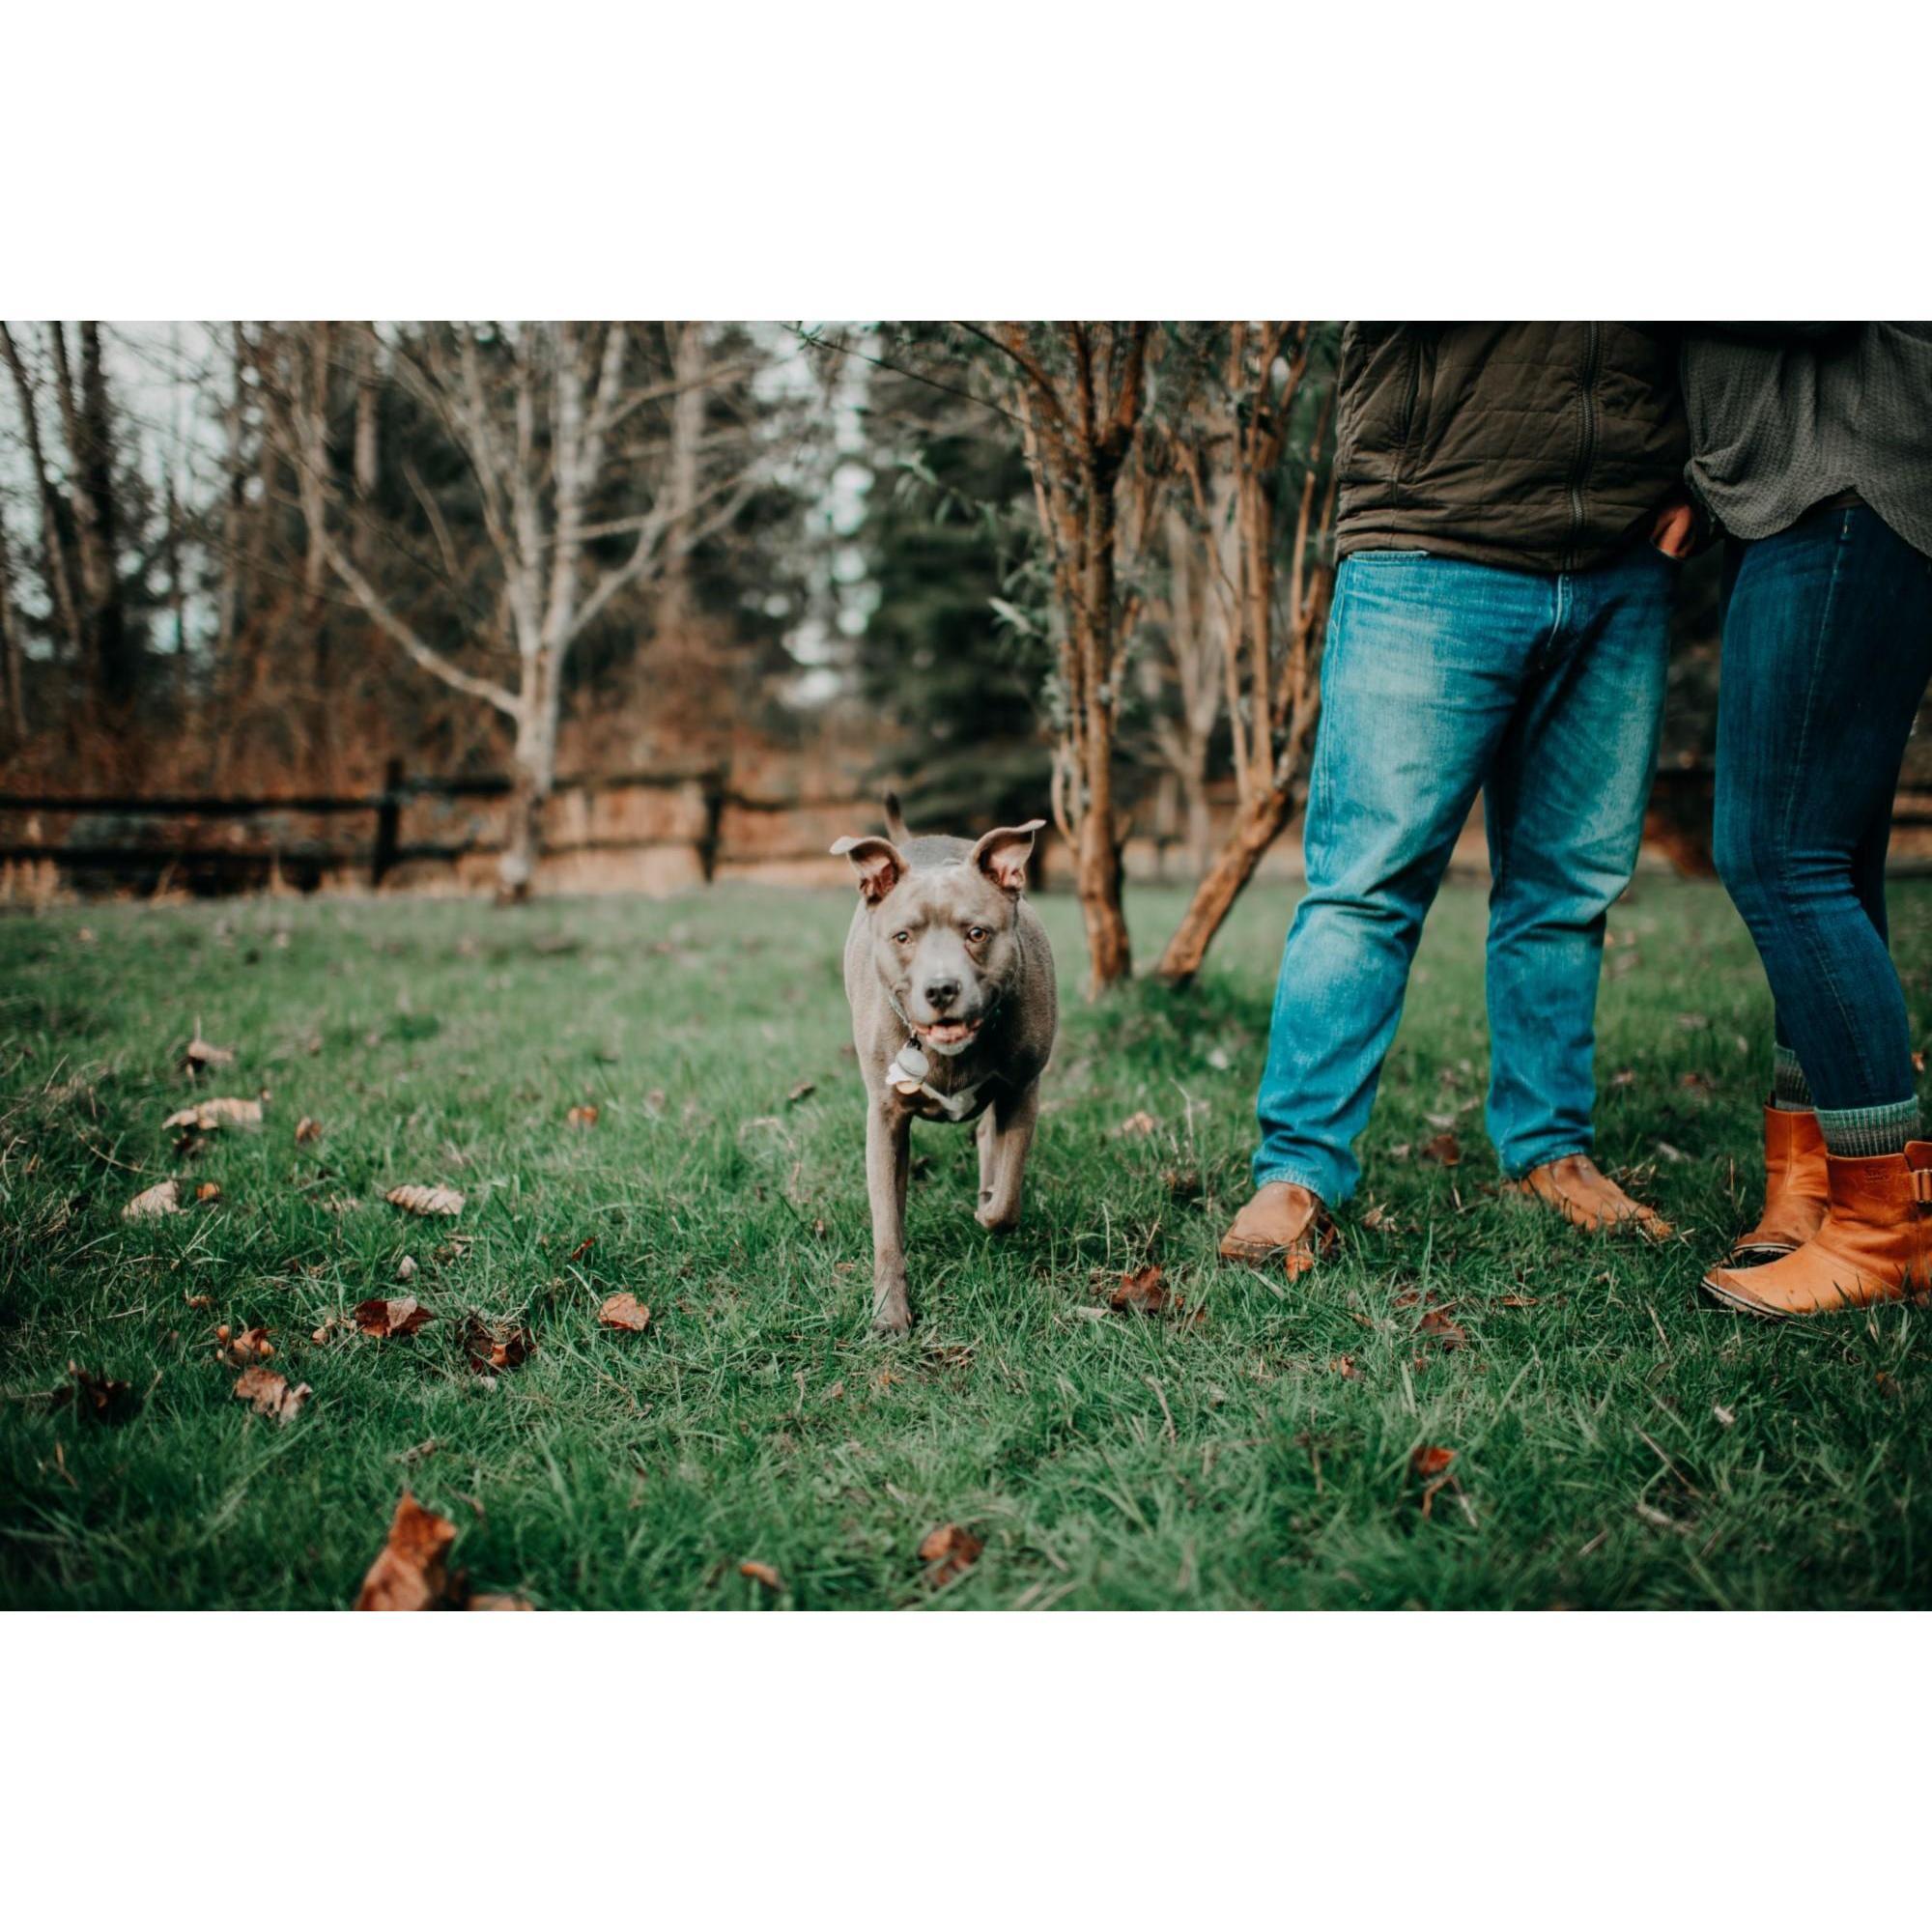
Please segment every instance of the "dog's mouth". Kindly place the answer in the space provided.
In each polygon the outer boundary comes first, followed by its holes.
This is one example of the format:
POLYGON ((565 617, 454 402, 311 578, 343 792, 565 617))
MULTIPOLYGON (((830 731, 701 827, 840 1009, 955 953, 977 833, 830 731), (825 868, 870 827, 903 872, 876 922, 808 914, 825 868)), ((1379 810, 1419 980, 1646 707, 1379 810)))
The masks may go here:
POLYGON ((935 1045, 946 1046, 961 1044, 975 1037, 980 1030, 982 1022, 980 1018, 965 1020, 942 1020, 926 1026, 919 1026, 914 1029, 921 1037, 935 1045))

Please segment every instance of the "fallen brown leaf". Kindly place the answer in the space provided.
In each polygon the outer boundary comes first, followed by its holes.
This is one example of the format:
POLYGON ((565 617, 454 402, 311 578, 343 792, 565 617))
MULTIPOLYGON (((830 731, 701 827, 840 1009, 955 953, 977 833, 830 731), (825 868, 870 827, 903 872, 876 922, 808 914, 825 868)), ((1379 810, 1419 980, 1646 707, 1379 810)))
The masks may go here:
POLYGON ((1123 1273, 1119 1286, 1109 1295, 1109 1307, 1118 1312, 1159 1313, 1168 1306, 1170 1295, 1163 1283, 1163 1270, 1158 1264, 1151 1264, 1139 1270, 1123 1273))
POLYGON ((225 1322, 215 1330, 216 1356, 227 1365, 240 1368, 271 1357, 276 1351, 268 1338, 270 1331, 264 1325, 249 1326, 236 1334, 225 1322))
POLYGON ((406 1254, 399 1259, 395 1277, 400 1283, 407 1284, 414 1278, 418 1271, 418 1265, 413 1257, 406 1254))
POLYGON ((482 1374, 496 1374, 521 1365, 534 1349, 534 1340, 528 1328, 514 1323, 491 1324, 472 1312, 464 1324, 460 1335, 470 1369, 482 1374))
POLYGON ((639 1302, 633 1293, 626 1291, 616 1293, 607 1297, 600 1307, 599 1324, 615 1329, 641 1333, 650 1321, 650 1309, 639 1302))
POLYGON ((1507 1308, 1518 1309, 1537 1305, 1540 1297, 1521 1293, 1511 1293, 1500 1298, 1498 1305, 1507 1308))
POLYGON ((320 1122, 310 1117, 303 1116, 298 1122, 295 1133, 295 1140, 298 1145, 309 1145, 320 1139, 322 1132, 322 1126, 320 1122))
POLYGON ((222 1192, 219 1183, 211 1180, 200 1183, 195 1190, 195 1199, 198 1204, 211 1205, 220 1200, 222 1192))
POLYGON ((943 1584, 969 1569, 979 1558, 983 1548, 983 1541, 955 1522, 948 1522, 930 1531, 919 1547, 919 1558, 927 1566, 928 1579, 936 1584, 943 1584))
POLYGON ((1328 1362, 1328 1369, 1347 1380, 1359 1380, 1364 1378, 1363 1374, 1352 1355, 1344 1353, 1333 1358, 1328 1362))
POLYGON ((1468 1339, 1465 1330, 1442 1309, 1429 1309, 1422 1315, 1419 1332, 1434 1339, 1445 1350, 1455 1350, 1463 1347, 1468 1339))
POLYGON ((384 1197, 389 1203, 419 1216, 455 1216, 461 1213, 465 1205, 465 1195, 444 1185, 403 1184, 389 1190, 384 1197))
POLYGON ((188 1293, 184 1296, 186 1307, 192 1310, 206 1310, 212 1308, 212 1297, 205 1293, 188 1293))
POLYGON ((748 1560, 739 1564, 739 1575, 757 1582, 769 1590, 779 1592, 782 1587, 781 1577, 774 1568, 761 1562, 748 1560))
POLYGON ((104 1423, 124 1421, 140 1404, 129 1383, 81 1368, 77 1362, 69 1360, 70 1385, 60 1390, 52 1400, 55 1406, 71 1405, 77 1410, 104 1423))
POLYGON ((412 1335, 434 1316, 411 1296, 393 1298, 372 1297, 356 1305, 353 1312, 355 1322, 363 1333, 380 1338, 412 1335))
POLYGON ((803 1080, 793 1087, 786 1095, 787 1103, 794 1105, 799 1104, 816 1092, 816 1083, 810 1080, 803 1080))
POLYGON ((122 1218, 130 1221, 170 1215, 181 1211, 180 1185, 176 1179, 170 1179, 152 1186, 138 1194, 123 1208, 122 1218))
POLYGON ((1409 1461, 1411 1474, 1425 1480, 1435 1477, 1446 1471, 1455 1459, 1456 1451, 1437 1445, 1426 1444, 1417 1447, 1411 1454, 1409 1461))
POLYGON ((244 1371, 234 1385, 235 1399, 250 1401, 256 1412, 284 1423, 293 1419, 312 1391, 306 1382, 292 1389, 283 1376, 267 1368, 255 1367, 244 1371))
POLYGON ((574 1263, 582 1259, 597 1245, 597 1236, 587 1236, 576 1246, 567 1258, 567 1262, 574 1263))
POLYGON ((447 1554, 457 1533, 451 1520, 420 1505, 407 1490, 399 1502, 385 1543, 365 1577, 354 1607, 359 1611, 421 1611, 440 1607, 447 1592, 447 1554))
POLYGON ((1463 1157, 1460 1144, 1454 1133, 1445 1131, 1437 1134, 1417 1150, 1418 1158, 1437 1163, 1445 1167, 1454 1167, 1460 1164, 1463 1157))
POLYGON ((210 1066, 234 1064, 236 1057, 234 1050, 215 1045, 202 1037, 200 1020, 197 1020, 194 1036, 188 1043, 184 1054, 184 1066, 192 1074, 210 1066))
POLYGON ((566 1124, 579 1129, 587 1129, 596 1126, 600 1114, 600 1108, 594 1103, 572 1105, 566 1115, 566 1124))
POLYGON ((207 1133, 230 1125, 253 1128, 263 1124, 262 1100, 228 1096, 192 1103, 168 1117, 162 1123, 165 1129, 185 1128, 207 1133))
POLYGON ((1149 1113, 1142 1109, 1127 1117, 1116 1130, 1121 1137, 1149 1137, 1157 1131, 1158 1122, 1149 1113))

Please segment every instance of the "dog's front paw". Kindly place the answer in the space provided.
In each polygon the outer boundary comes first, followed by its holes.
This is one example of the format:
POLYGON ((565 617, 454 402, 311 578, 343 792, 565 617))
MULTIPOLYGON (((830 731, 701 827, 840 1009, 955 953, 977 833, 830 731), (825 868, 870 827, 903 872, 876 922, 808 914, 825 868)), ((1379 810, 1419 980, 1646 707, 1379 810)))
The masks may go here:
POLYGON ((990 1200, 984 1200, 976 1209, 975 1218, 981 1227, 991 1233, 1002 1234, 1010 1232, 1019 1225, 1020 1211, 1018 1206, 1004 1207, 990 1200))
POLYGON ((901 1283, 880 1288, 876 1292, 871 1326, 875 1336, 904 1335, 910 1329, 912 1317, 905 1286, 901 1283))

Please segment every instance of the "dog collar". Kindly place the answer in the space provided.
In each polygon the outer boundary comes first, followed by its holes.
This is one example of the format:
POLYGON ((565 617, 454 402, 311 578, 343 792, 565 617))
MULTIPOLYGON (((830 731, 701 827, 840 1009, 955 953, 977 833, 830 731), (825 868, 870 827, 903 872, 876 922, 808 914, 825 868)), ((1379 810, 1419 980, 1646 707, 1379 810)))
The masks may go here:
POLYGON ((935 1102, 954 1121, 962 1121, 971 1110, 981 1089, 1000 1077, 990 1073, 971 1086, 950 1093, 934 1088, 925 1077, 931 1070, 930 1064, 917 1038, 908 1039, 887 1069, 887 1081, 904 1097, 921 1093, 935 1102))

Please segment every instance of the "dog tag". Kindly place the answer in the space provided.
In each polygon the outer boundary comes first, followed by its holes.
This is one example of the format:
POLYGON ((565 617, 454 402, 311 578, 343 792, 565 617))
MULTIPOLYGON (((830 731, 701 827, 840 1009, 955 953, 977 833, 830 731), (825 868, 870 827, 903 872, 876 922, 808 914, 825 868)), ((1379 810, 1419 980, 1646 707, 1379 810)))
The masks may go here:
POLYGON ((930 1072, 930 1061, 917 1044, 908 1043, 896 1056, 897 1065, 916 1081, 924 1079, 930 1072))

